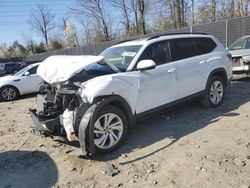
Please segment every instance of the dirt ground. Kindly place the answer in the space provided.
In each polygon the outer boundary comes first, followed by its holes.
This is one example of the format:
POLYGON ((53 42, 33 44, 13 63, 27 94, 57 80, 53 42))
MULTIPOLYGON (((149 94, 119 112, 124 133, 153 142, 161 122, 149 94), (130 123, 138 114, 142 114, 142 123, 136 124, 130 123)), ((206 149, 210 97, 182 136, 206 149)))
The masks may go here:
POLYGON ((127 139, 119 149, 107 155, 98 156, 92 159, 87 159, 66 154, 76 147, 59 137, 45 138, 32 134, 29 127, 32 123, 28 109, 35 106, 35 95, 26 96, 14 102, 0 102, 0 187, 40 187, 44 188, 49 187, 103 187, 169 187, 192 187, 199 188, 204 187, 229 188, 233 187, 250 188, 250 79, 239 79, 232 82, 231 86, 227 88, 224 104, 215 109, 206 109, 201 107, 198 102, 190 102, 176 108, 171 111, 137 123, 129 132, 127 139))

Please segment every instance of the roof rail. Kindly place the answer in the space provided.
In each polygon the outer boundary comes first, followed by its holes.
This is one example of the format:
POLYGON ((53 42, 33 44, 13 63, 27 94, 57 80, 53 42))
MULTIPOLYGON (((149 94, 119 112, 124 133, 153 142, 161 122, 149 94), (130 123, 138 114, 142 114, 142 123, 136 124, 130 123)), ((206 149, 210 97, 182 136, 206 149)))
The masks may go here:
POLYGON ((134 40, 138 40, 136 39, 127 39, 125 40, 120 41, 116 43, 115 44, 115 45, 120 44, 126 42, 133 41, 134 40))
POLYGON ((192 35, 193 34, 208 35, 207 33, 198 33, 200 32, 194 33, 187 32, 184 32, 180 33, 170 33, 162 34, 151 37, 147 39, 147 41, 157 38, 161 37, 162 36, 167 36, 176 35, 191 34, 192 35))

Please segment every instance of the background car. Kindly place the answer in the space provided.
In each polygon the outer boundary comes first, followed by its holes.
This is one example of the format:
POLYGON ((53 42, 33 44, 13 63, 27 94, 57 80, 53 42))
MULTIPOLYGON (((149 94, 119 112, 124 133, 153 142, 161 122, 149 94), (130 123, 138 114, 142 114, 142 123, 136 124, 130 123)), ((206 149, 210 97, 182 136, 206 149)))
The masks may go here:
POLYGON ((8 62, 6 63, 1 63, 0 66, 0 75, 12 74, 18 71, 19 69, 19 64, 16 62, 8 62))
POLYGON ((249 36, 245 36, 239 39, 235 42, 229 47, 229 52, 232 56, 233 64, 233 73, 236 74, 249 74, 250 72, 250 34, 249 36))
POLYGON ((38 92, 40 86, 43 82, 42 78, 38 75, 36 73, 38 67, 40 63, 36 63, 28 66, 14 74, 14 75, 5 76, 0 78, 0 99, 3 101, 9 101, 17 99, 19 95, 22 95, 30 93, 38 92))

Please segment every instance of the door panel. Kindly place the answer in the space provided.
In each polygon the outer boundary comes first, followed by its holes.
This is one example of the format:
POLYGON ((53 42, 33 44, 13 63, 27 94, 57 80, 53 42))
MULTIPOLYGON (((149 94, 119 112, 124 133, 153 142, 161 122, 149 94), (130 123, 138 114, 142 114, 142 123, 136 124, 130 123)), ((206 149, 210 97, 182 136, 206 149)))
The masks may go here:
POLYGON ((137 103, 136 106, 136 112, 139 113, 155 108, 173 101, 177 99, 178 95, 178 86, 175 72, 176 68, 175 64, 173 63, 163 65, 159 66, 152 70, 140 72, 140 85, 137 103))
POLYGON ((170 54, 169 41, 162 41, 149 45, 144 51, 139 59, 140 60, 150 59, 154 61, 157 65, 155 69, 140 72, 140 85, 137 103, 136 106, 136 112, 139 113, 144 112, 176 100, 178 97, 178 84, 176 74, 176 67, 175 63, 171 63, 171 58, 170 54))

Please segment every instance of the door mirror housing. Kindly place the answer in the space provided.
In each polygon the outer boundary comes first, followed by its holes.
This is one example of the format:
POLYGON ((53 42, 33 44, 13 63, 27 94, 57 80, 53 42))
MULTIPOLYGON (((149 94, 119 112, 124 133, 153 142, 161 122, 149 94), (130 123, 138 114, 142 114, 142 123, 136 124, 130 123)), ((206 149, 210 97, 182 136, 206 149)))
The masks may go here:
POLYGON ((29 76, 30 75, 29 71, 28 71, 24 73, 24 76, 29 76))
POLYGON ((138 70, 142 71, 154 69, 156 66, 155 62, 152 60, 142 60, 137 64, 137 68, 136 66, 137 70, 138 70))

